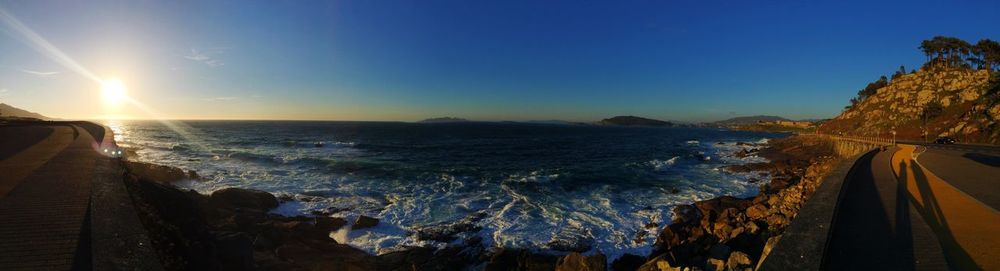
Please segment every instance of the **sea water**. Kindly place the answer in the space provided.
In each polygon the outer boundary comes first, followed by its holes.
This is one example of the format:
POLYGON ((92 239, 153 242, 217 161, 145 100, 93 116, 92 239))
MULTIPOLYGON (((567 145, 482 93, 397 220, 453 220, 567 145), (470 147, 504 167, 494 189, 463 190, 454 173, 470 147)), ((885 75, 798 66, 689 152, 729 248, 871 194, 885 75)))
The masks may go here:
POLYGON ((748 181, 758 173, 731 173, 722 169, 728 165, 765 161, 755 156, 737 158, 732 154, 743 148, 758 148, 768 140, 784 134, 734 131, 714 128, 670 128, 487 122, 439 123, 258 121, 195 121, 164 123, 153 121, 110 121, 119 144, 137 151, 130 159, 197 171, 203 179, 180 182, 176 185, 206 193, 231 186, 268 191, 288 200, 274 211, 285 215, 308 215, 315 210, 350 219, 363 215, 379 218, 381 223, 372 229, 344 230, 333 235, 339 241, 378 255, 410 246, 445 246, 443 242, 418 240, 413 232, 421 228, 463 221, 473 223, 480 229, 460 234, 456 240, 478 236, 486 247, 516 247, 559 254, 567 246, 593 253, 599 251, 613 259, 625 253, 648 255, 657 232, 670 222, 672 207, 722 195, 753 196, 761 184, 748 181))

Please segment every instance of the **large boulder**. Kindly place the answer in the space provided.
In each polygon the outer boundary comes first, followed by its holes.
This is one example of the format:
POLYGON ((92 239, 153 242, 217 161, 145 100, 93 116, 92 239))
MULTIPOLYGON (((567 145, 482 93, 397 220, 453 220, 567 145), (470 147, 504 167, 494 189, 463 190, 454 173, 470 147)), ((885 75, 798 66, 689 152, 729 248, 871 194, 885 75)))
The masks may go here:
POLYGON ((603 254, 599 253, 589 256, 584 256, 578 252, 573 252, 559 259, 556 265, 555 271, 604 271, 606 268, 606 258, 603 254))
POLYGON ((369 217, 364 215, 360 215, 355 221, 352 227, 352 229, 360 229, 374 227, 379 223, 379 220, 375 218, 369 217))
POLYGON ((237 188, 225 188, 212 193, 210 197, 211 202, 225 207, 244 208, 249 209, 262 210, 266 211, 277 207, 279 203, 273 195, 267 192, 256 190, 237 188))
POLYGON ((140 162, 130 161, 126 161, 125 164, 126 168, 129 172, 141 177, 144 179, 160 183, 169 183, 186 180, 196 180, 200 178, 194 171, 185 171, 179 168, 140 162))

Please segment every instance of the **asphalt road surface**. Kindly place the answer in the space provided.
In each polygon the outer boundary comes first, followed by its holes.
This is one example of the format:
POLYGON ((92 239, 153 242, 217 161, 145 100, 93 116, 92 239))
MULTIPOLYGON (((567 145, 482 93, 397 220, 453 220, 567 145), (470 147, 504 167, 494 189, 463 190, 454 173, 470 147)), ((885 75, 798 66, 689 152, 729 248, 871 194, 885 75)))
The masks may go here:
POLYGON ((917 149, 916 159, 920 164, 936 175, 961 191, 995 210, 1000 210, 1000 149, 982 146, 962 145, 941 145, 929 144, 917 149))

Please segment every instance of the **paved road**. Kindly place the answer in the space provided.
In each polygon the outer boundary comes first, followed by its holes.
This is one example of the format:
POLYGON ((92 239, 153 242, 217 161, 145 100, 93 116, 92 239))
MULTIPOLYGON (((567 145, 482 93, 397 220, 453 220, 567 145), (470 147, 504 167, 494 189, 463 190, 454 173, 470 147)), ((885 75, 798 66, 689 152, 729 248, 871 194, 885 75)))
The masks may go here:
POLYGON ((988 149, 984 150, 950 145, 926 145, 917 150, 917 161, 924 167, 968 195, 996 210, 1000 210, 1000 152, 994 153, 988 149))
POLYGON ((931 227, 910 203, 904 186, 897 182, 892 170, 889 166, 894 149, 888 151, 869 153, 858 160, 855 167, 846 177, 840 203, 831 229, 831 233, 824 261, 824 268, 831 270, 938 270, 947 269, 947 264, 941 247, 931 227))
MULTIPOLYGON (((0 163, 0 235, 0 269, 44 269, 48 270, 89 269, 91 258, 89 246, 89 231, 85 228, 90 224, 86 221, 90 197, 90 187, 96 161, 106 158, 94 150, 96 140, 87 130, 72 124, 42 126, 0 127, 0 136, 7 138, 19 137, 20 143, 36 142, 16 151, 7 151, 0 163)), ((24 145, 3 146, 10 148, 24 145)))
POLYGON ((957 270, 1000 270, 1000 241, 1000 213, 987 203, 997 200, 990 193, 1000 192, 1000 187, 996 187, 996 170, 990 163, 995 160, 987 147, 984 152, 977 152, 975 148, 957 148, 953 146, 926 146, 900 145, 900 149, 892 157, 892 169, 900 184, 904 185, 910 200, 934 231, 945 253, 950 267, 957 270))

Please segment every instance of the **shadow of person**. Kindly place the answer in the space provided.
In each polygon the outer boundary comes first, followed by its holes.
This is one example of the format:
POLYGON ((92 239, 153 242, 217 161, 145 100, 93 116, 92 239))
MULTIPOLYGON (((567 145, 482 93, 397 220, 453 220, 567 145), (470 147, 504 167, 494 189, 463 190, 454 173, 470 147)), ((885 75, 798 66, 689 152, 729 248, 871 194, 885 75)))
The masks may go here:
MULTIPOLYGON (((848 270, 871 269, 881 270, 896 269, 897 263, 893 258, 894 240, 890 216, 892 211, 887 209, 886 204, 892 204, 892 200, 885 200, 886 195, 878 189, 877 179, 872 170, 872 159, 876 152, 871 152, 858 160, 856 167, 845 180, 844 186, 831 229, 830 236, 823 262, 824 270, 848 270)), ((894 193, 891 188, 887 192, 894 193)))
POLYGON ((893 233, 892 252, 896 254, 896 257, 898 270, 914 270, 916 261, 914 254, 912 224, 910 213, 909 192, 907 188, 906 175, 906 171, 900 171, 900 181, 896 181, 895 208, 895 232, 893 233))
MULTIPOLYGON (((945 253, 950 268, 956 270, 981 270, 974 261, 960 244, 956 240, 954 234, 950 228, 937 199, 922 168, 915 163, 911 162, 908 166, 913 171, 913 177, 917 191, 920 195, 920 201, 923 205, 917 204, 913 204, 921 214, 926 222, 933 228, 942 247, 945 253)), ((900 172, 905 172, 907 165, 905 162, 900 162, 900 172)))

